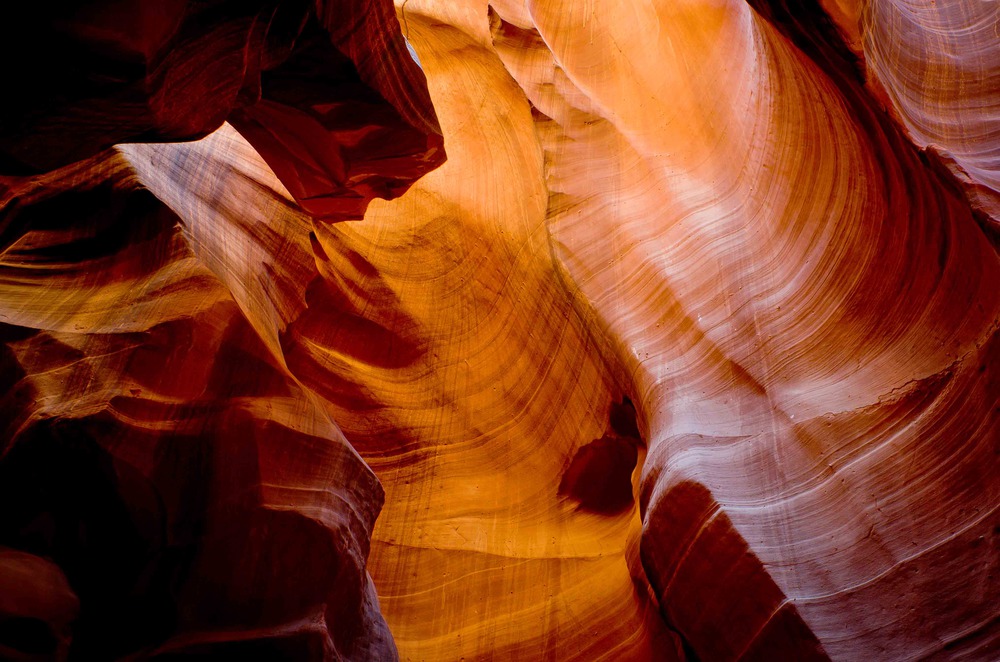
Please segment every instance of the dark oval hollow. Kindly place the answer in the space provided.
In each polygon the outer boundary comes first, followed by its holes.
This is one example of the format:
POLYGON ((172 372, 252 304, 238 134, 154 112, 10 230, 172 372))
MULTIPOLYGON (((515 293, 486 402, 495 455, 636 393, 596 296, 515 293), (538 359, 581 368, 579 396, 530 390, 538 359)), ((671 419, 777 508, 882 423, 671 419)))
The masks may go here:
POLYGON ((610 436, 605 436, 580 448, 562 478, 559 489, 560 494, 578 501, 581 508, 603 514, 617 514, 631 507, 633 500, 633 489, 631 477, 637 461, 637 451, 635 445, 628 440, 610 436))

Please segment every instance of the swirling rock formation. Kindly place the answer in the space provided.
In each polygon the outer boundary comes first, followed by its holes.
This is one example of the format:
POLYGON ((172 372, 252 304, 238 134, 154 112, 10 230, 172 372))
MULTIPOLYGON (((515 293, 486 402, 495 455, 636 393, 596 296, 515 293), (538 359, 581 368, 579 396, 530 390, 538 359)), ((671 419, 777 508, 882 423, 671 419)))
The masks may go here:
POLYGON ((995 390, 986 368, 994 364, 1000 276, 996 256, 958 195, 917 159, 852 80, 829 77, 752 8, 734 3, 708 12, 702 3, 673 4, 629 19, 663 26, 662 53, 652 45, 627 50, 619 23, 599 25, 590 14, 535 9, 498 24, 498 49, 538 110, 539 132, 548 157, 549 227, 558 256, 611 329, 647 418, 650 453, 643 471, 643 561, 668 620, 674 622, 700 658, 727 659, 783 654, 798 660, 814 647, 834 657, 927 655, 989 626, 995 605, 926 612, 924 605, 946 603, 958 582, 996 591, 995 558, 984 564, 979 542, 995 537, 997 476, 995 390), (734 610, 741 625, 720 635, 716 624, 734 610), (617 186, 598 190, 584 175, 596 172, 617 186), (595 53, 611 67, 585 67, 585 53, 595 53), (617 73, 614 68, 656 74, 646 79, 617 73), (700 594, 707 608, 682 598, 700 594), (733 604, 724 597, 733 590, 743 595, 733 604))
POLYGON ((778 659, 994 659, 1000 652, 1000 260, 994 247, 997 65, 988 3, 678 0, 651 3, 406 0, 396 8, 379 3, 167 3, 155 10, 95 1, 74 14, 22 16, 22 36, 59 60, 30 59, 18 81, 49 76, 54 84, 5 107, 0 132, 0 341, 0 655, 20 659, 112 658, 697 660, 778 659))
POLYGON ((246 135, 304 208, 317 217, 338 220, 361 217, 367 202, 376 195, 391 197, 441 161, 441 139, 420 71, 409 55, 389 3, 354 0, 335 3, 273 0, 141 3, 89 0, 60 13, 40 3, 19 4, 0 29, 0 55, 10 64, 11 89, 25 90, 0 108, 0 172, 21 175, 44 172, 93 155, 117 143, 188 140, 208 135, 228 118, 246 135))
MULTIPOLYGON (((222 657, 387 659, 397 654, 364 566, 383 489, 315 396, 288 370, 276 337, 305 306, 306 271, 275 277, 294 263, 281 237, 305 226, 270 223, 281 207, 303 207, 325 221, 358 217, 371 197, 398 195, 418 175, 442 161, 441 139, 420 71, 405 48, 391 5, 289 3, 282 6, 175 3, 156 8, 90 3, 65 16, 50 12, 6 23, 5 49, 26 43, 56 59, 29 58, 23 80, 56 76, 53 87, 32 88, 4 108, 0 192, 0 309, 3 379, 0 544, 18 553, 3 565, 0 646, 16 659, 77 659, 222 657), (190 138, 216 129, 228 115, 257 145, 257 153, 227 125, 207 139, 158 152, 153 144, 104 149, 117 141, 190 138), (241 199, 233 181, 252 184, 257 200, 241 199)), ((308 246, 307 230, 293 239, 308 246)))
POLYGON ((983 216, 983 223, 996 244, 1000 225, 1000 110, 997 106, 1000 96, 1000 8, 993 2, 967 2, 947 3, 894 0, 890 2, 861 2, 857 0, 827 0, 823 3, 867 66, 869 82, 875 94, 884 100, 915 144, 939 158, 963 185, 975 211, 983 216))

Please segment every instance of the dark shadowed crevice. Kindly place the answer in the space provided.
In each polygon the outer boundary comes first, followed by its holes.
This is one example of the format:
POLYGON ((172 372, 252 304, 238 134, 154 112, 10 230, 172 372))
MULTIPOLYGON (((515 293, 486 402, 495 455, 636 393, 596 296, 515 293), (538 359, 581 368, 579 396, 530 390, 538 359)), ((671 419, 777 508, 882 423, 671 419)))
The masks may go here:
POLYGON ((583 446, 579 449, 562 477, 559 488, 560 495, 577 501, 581 509, 607 515, 615 515, 631 508, 634 502, 632 477, 638 458, 638 446, 644 443, 639 433, 634 406, 626 396, 620 404, 612 404, 607 428, 603 436, 583 446))
POLYGON ((680 635, 689 659, 714 660, 829 660, 822 645, 799 613, 795 605, 775 583, 767 567, 752 550, 709 490, 697 481, 684 480, 672 485, 648 506, 640 549, 643 567, 657 597, 664 621, 680 635))

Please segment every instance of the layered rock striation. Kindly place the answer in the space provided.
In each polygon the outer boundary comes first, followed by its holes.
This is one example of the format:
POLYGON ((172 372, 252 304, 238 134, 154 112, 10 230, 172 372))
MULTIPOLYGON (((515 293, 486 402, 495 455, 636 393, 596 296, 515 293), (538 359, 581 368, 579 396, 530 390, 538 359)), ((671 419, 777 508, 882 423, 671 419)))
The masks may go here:
POLYGON ((996 249, 996 52, 990 3, 684 0, 656 3, 408 0, 402 3, 167 3, 156 8, 95 1, 65 15, 28 8, 6 24, 5 62, 25 52, 0 129, 0 656, 16 659, 548 659, 552 660, 993 659, 1000 653, 1000 386, 998 382, 1000 263, 996 249))

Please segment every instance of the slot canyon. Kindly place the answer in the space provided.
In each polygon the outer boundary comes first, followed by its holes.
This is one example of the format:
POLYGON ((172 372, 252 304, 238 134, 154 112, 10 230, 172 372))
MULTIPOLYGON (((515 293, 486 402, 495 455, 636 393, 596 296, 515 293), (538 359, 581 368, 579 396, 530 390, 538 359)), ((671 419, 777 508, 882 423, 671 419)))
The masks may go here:
POLYGON ((11 3, 0 25, 4 78, 0 117, 0 659, 18 662, 130 660, 524 660, 569 661, 1000 660, 1000 3, 991 0, 402 0, 81 0, 71 3, 11 3))

